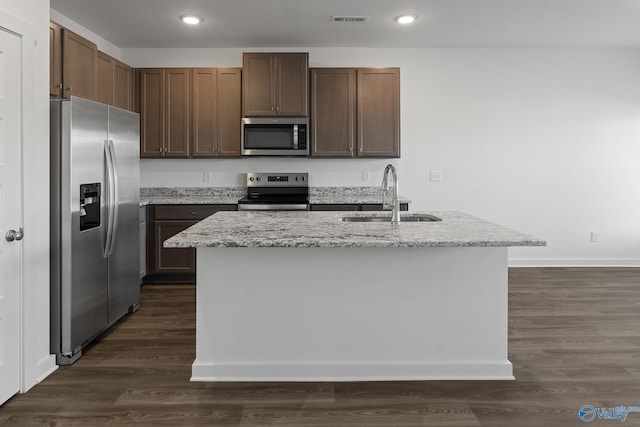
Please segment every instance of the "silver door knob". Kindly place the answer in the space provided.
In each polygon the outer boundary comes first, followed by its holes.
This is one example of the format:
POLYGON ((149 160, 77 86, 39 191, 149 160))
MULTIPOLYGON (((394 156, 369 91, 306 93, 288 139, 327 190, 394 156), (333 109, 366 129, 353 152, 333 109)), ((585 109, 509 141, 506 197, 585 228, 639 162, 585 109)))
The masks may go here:
POLYGON ((5 237, 6 241, 11 242, 15 240, 18 241, 22 240, 24 235, 23 230, 21 227, 18 231, 12 230, 7 231, 5 235, 5 237))

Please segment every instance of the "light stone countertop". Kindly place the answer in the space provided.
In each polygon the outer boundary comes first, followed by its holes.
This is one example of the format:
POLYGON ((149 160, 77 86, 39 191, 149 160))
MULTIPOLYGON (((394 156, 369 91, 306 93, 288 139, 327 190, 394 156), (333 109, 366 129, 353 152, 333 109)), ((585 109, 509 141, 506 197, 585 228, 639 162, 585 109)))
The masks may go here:
MULTIPOLYGON (((280 212, 225 212, 216 213, 164 242, 164 247, 475 247, 498 246, 545 246, 545 241, 461 212, 449 211, 428 213, 443 219, 438 222, 405 222, 395 226, 388 223, 357 223, 340 221, 339 216, 356 215, 367 215, 386 216, 389 212, 320 212, 316 211, 280 212)), ((407 213, 401 214, 409 216, 420 213, 407 213)))
MULTIPOLYGON (((246 195, 246 187, 177 187, 169 188, 159 187, 140 188, 140 206, 166 204, 237 204, 238 200, 246 195)), ((309 204, 382 204, 382 193, 380 187, 310 187, 309 204)), ((409 203, 412 201, 405 197, 399 196, 400 203, 409 203)))
POLYGON ((173 187, 169 188, 161 187, 149 187, 140 189, 140 205, 181 204, 237 204, 238 200, 246 195, 246 187, 173 187))

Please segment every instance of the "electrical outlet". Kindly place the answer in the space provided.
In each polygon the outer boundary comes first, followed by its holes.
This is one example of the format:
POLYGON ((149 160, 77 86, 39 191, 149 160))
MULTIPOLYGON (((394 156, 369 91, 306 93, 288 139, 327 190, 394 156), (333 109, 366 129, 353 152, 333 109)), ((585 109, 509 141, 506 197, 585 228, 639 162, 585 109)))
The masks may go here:
POLYGON ((203 182, 207 183, 211 183, 212 181, 212 172, 203 172, 203 182))
POLYGON ((594 243, 598 243, 599 241, 599 232, 595 231, 592 231, 591 234, 591 242, 594 243))
POLYGON ((441 172, 432 170, 431 172, 430 170, 430 181, 433 182, 441 182, 442 176, 441 172))
POLYGON ((370 171, 362 171, 362 181, 365 182, 369 182, 371 179, 371 175, 370 171))

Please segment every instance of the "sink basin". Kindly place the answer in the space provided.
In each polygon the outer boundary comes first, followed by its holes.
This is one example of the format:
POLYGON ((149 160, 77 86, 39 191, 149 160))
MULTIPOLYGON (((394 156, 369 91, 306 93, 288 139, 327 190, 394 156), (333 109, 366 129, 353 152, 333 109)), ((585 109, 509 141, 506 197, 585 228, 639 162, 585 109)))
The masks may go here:
MULTIPOLYGON (((385 216, 359 215, 357 216, 344 216, 340 218, 341 221, 346 222, 373 222, 377 223, 384 222, 391 222, 391 216, 385 216)), ((412 214, 407 215, 401 215, 400 222, 434 222, 441 221, 441 218, 432 215, 426 214, 412 214)))

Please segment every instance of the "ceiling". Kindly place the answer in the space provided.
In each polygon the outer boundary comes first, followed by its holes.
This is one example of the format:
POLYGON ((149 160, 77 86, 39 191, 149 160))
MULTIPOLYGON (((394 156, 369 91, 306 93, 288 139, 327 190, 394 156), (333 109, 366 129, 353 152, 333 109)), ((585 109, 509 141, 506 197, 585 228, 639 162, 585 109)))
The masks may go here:
POLYGON ((138 48, 307 47, 477 47, 481 46, 528 47, 640 47, 640 0, 50 0, 52 8, 121 48, 138 48), (365 15, 371 17, 367 23, 335 23, 330 21, 331 15, 365 15), (177 19, 182 14, 197 14, 205 20, 199 26, 187 26, 177 19), (418 15, 417 22, 408 26, 402 26, 394 22, 394 17, 408 13, 418 15))

